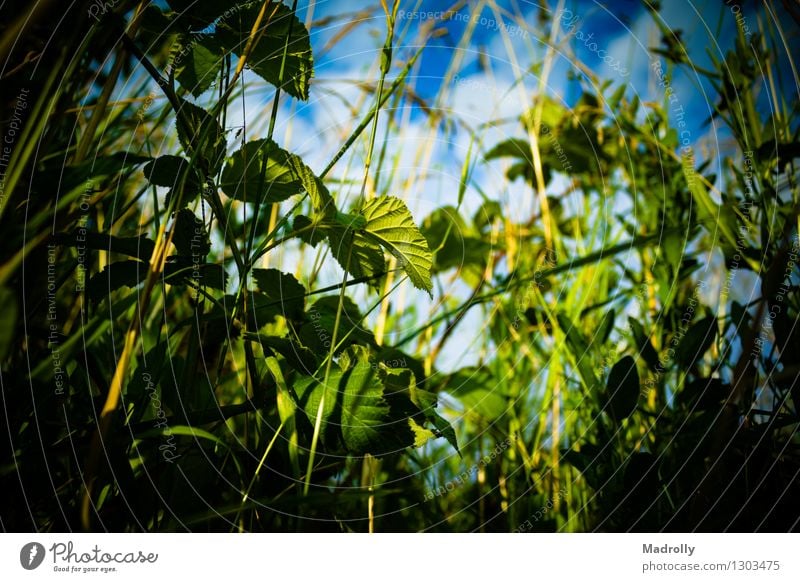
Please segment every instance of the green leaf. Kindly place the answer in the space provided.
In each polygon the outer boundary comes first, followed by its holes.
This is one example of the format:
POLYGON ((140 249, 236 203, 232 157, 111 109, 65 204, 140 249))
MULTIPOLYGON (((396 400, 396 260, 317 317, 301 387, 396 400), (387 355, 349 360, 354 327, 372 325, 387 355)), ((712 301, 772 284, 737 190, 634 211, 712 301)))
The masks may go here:
POLYGON ((259 334, 250 332, 246 332, 243 336, 245 340, 252 341, 261 345, 267 355, 271 351, 280 354, 293 369, 302 374, 307 375, 313 374, 317 371, 318 363, 316 356, 312 351, 297 342, 287 338, 282 338, 265 334, 259 334))
POLYGON ((298 238, 304 242, 314 247, 320 242, 325 239, 327 234, 320 224, 316 223, 306 216, 302 215, 297 215, 293 222, 293 230, 298 238))
POLYGON ((712 316, 708 316, 693 324, 685 334, 677 348, 675 356, 682 369, 687 370, 700 360, 716 339, 716 335, 718 330, 718 323, 716 318, 712 316))
POLYGON ((438 405, 438 399, 437 395, 422 388, 418 385, 412 370, 405 368, 391 368, 379 366, 380 376, 391 398, 406 397, 415 406, 404 408, 409 414, 419 417, 413 421, 411 427, 417 439, 425 441, 432 437, 444 437, 461 456, 455 432, 450 423, 436 413, 435 409, 438 405), (425 428, 416 421, 424 419, 432 426, 433 430, 426 432, 425 428))
POLYGON ((77 230, 72 233, 60 233, 54 236, 54 244, 72 247, 81 247, 96 250, 101 250, 126 255, 148 261, 152 255, 154 248, 154 242, 143 235, 138 237, 119 237, 97 232, 84 232, 77 230))
POLYGON ((506 157, 511 157, 521 159, 528 165, 532 165, 531 154, 531 147, 530 142, 526 139, 516 138, 512 138, 495 145, 485 156, 485 160, 489 161, 506 157))
MULTIPOLYGON (((266 5, 264 15, 259 28, 255 32, 258 42, 252 46, 246 65, 269 83, 284 90, 292 96, 304 100, 308 99, 309 86, 313 71, 313 56, 308 32, 303 23, 295 16, 290 8, 278 2, 271 2, 266 5), (289 39, 282 85, 280 83, 280 72, 287 38, 291 27, 291 34, 289 39)), ((227 50, 241 55, 244 50, 259 13, 264 5, 262 2, 252 2, 242 6, 229 18, 219 20, 217 24, 216 36, 227 50)))
MULTIPOLYGON (((339 297, 335 295, 321 298, 311 306, 307 313, 307 319, 298 330, 298 337, 301 343, 316 353, 327 354, 330 349, 335 323, 339 297)), ((343 343, 336 352, 338 353, 353 344, 376 346, 374 335, 361 324, 363 317, 358 308, 349 297, 345 296, 343 302, 337 337, 337 343, 343 343)))
POLYGON ((370 240, 350 229, 339 225, 327 227, 328 239, 332 254, 342 268, 355 278, 373 277, 386 272, 386 264, 383 251, 378 244, 370 240))
POLYGON ((276 269, 253 269, 252 273, 260 291, 265 296, 272 302, 276 304, 276 312, 288 319, 299 320, 304 316, 306 288, 297 281, 293 275, 284 273, 276 269))
POLYGON ((586 387, 593 392, 599 385, 591 360, 591 353, 588 347, 588 343, 581 332, 565 314, 557 314, 557 320, 560 328, 564 332, 567 344, 575 360, 580 375, 586 387))
POLYGON ((300 474, 299 461, 300 450, 299 447, 299 438, 297 428, 296 417, 297 407, 293 398, 282 371, 276 360, 267 356, 265 363, 276 382, 277 388, 277 406, 279 417, 288 435, 287 446, 294 474, 300 474))
POLYGON ((604 409, 614 420, 619 421, 630 416, 636 409, 640 393, 640 382, 635 361, 631 356, 624 356, 611 369, 607 382, 606 389, 601 398, 601 405, 604 409))
POLYGON ((208 89, 219 74, 225 55, 224 49, 214 36, 202 34, 192 34, 183 38, 179 51, 175 57, 176 67, 176 78, 180 84, 194 96, 198 97, 208 89))
POLYGON ((289 165, 295 178, 301 183, 303 188, 308 194, 312 202, 313 207, 316 212, 325 217, 330 217, 336 215, 336 208, 329 192, 322 182, 313 172, 308 166, 303 163, 299 156, 292 155, 289 160, 289 165))
POLYGON ((249 142, 229 157, 222 172, 220 187, 228 197, 251 203, 261 202, 265 204, 279 202, 301 192, 304 186, 303 182, 294 169, 298 162, 293 155, 278 146, 274 141, 261 139, 249 142))
POLYGON ((185 100, 181 100, 179 115, 183 121, 176 124, 180 143, 186 153, 191 156, 195 154, 201 157, 205 162, 210 175, 215 175, 224 159, 226 151, 226 142, 224 130, 215 119, 205 110, 185 100))
POLYGON ((602 490, 603 486, 606 485, 610 474, 613 473, 613 460, 611 457, 610 447, 602 448, 595 444, 581 444, 580 451, 570 449, 561 452, 563 459, 581 473, 589 486, 598 491, 602 490))
POLYGON ((612 308, 605 314, 598 327, 597 332, 592 341, 597 345, 602 345, 606 343, 614 327, 615 315, 615 310, 612 308))
POLYGON ((304 410, 311 424, 315 424, 321 400, 324 394, 325 399, 321 422, 321 441, 331 451, 344 450, 351 454, 366 454, 379 455, 397 452, 414 444, 414 436, 409 426, 407 417, 393 410, 384 397, 384 387, 378 375, 376 366, 360 355, 356 355, 347 367, 332 370, 326 386, 313 377, 301 378, 294 385, 300 407, 304 410))
POLYGON ((698 215, 703 225, 715 238, 719 238, 722 246, 726 248, 737 248, 737 239, 734 233, 738 231, 736 216, 728 205, 718 205, 710 196, 699 174, 692 165, 692 158, 684 158, 682 162, 682 169, 690 192, 696 205, 698 215))
POLYGON ((657 370, 659 366, 659 357, 649 337, 646 333, 641 323, 633 317, 629 317, 630 328, 637 350, 644 360, 652 370, 657 370))
MULTIPOLYGON (((153 185, 165 187, 173 187, 177 186, 179 178, 182 172, 185 171, 189 164, 187 160, 179 156, 169 155, 164 155, 153 160, 143 166, 143 172, 147 180, 153 185)), ((187 178, 187 185, 199 186, 203 183, 197 177, 190 174, 187 178)))
POLYGON ((179 255, 182 255, 204 263, 210 251, 211 247, 210 241, 204 225, 201 219, 197 218, 192 211, 185 208, 178 211, 174 226, 175 231, 173 235, 172 241, 179 255))
POLYGON ((366 222, 363 232, 364 237, 382 246, 394 256, 408 275, 414 286, 427 291, 431 298, 433 286, 431 278, 432 256, 427 243, 414 222, 410 212, 403 201, 394 197, 376 197, 365 202, 361 210, 366 222))
POLYGON ((473 232, 466 224, 456 209, 450 205, 436 210, 423 220, 421 230, 435 258, 433 272, 445 271, 451 268, 457 268, 479 276, 483 274, 486 262, 492 247, 480 237, 479 233, 473 232))

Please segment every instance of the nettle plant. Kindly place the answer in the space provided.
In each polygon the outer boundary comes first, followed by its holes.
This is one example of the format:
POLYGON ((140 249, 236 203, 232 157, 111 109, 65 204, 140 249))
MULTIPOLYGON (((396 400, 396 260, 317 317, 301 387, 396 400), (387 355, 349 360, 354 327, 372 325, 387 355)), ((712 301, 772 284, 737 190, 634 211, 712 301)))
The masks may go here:
MULTIPOLYGON (((58 341, 70 380, 66 393, 71 425, 82 426, 72 437, 85 459, 49 463, 63 479, 83 465, 86 488, 61 503, 77 512, 83 527, 172 529, 215 520, 213 529, 289 527, 279 511, 274 522, 256 524, 258 507, 296 488, 285 514, 314 516, 314 496, 344 472, 365 470, 369 481, 375 457, 398 455, 433 438, 445 437, 455 448, 455 431, 436 412, 437 396, 426 389, 424 373, 411 356, 382 346, 363 321, 406 278, 418 289, 432 294, 431 252, 405 203, 397 197, 361 195, 350 208, 341 208, 323 180, 332 167, 363 136, 371 158, 379 109, 401 84, 412 63, 408 63, 392 86, 383 82, 391 67, 395 12, 386 9, 387 39, 381 54, 380 81, 373 106, 328 166, 319 175, 273 138, 281 95, 307 101, 314 67, 309 32, 291 8, 279 2, 172 1, 131 11, 129 23, 123 22, 124 6, 102 13, 97 26, 113 29, 128 52, 156 85, 135 115, 137 135, 146 135, 146 149, 105 156, 100 153, 90 166, 68 164, 67 172, 76 185, 93 193, 113 185, 114 192, 88 211, 94 219, 68 225, 54 238, 61 257, 75 267, 61 282, 81 271, 85 284, 80 324, 58 341), (232 130, 228 113, 247 69, 275 88, 267 135, 251 136, 247 127, 232 130), (291 272, 258 267, 259 259, 285 245, 299 245, 339 264, 343 277, 340 284, 314 288, 319 264, 303 284, 291 272), (156 138, 166 138, 176 131, 178 149, 154 156, 147 151, 156 138), (347 293, 353 285, 369 286, 372 305, 358 307, 347 293), (167 103, 159 112, 152 103, 165 98, 167 103), (125 193, 138 187, 139 195, 126 199, 125 193)), ((43 380, 51 373, 49 361, 43 361, 31 378, 43 380)), ((365 504, 371 492, 352 492, 365 504)), ((58 292, 63 308, 67 298, 64 287, 58 292)))

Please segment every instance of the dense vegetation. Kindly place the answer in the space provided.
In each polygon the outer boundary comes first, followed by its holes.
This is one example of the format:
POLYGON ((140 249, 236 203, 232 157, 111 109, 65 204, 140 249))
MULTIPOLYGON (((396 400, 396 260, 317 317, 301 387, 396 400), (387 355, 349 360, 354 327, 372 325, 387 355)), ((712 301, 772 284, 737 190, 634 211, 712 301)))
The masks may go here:
MULTIPOLYGON (((316 139, 337 145, 327 166, 312 167, 280 138, 282 103, 309 100, 314 74, 314 22, 298 19, 296 1, 174 0, 156 2, 74 2, 61 22, 47 14, 49 2, 2 7, 3 118, 0 273, 0 375, 3 405, 0 523, 4 530, 211 531, 462 531, 797 530, 800 487, 800 331, 798 79, 790 48, 798 37, 759 7, 746 24, 723 5, 720 26, 736 26, 736 42, 727 54, 710 52, 712 67, 699 67, 653 5, 648 8, 661 33, 651 72, 663 98, 643 103, 624 78, 604 80, 578 60, 572 61, 581 96, 570 104, 544 91, 556 52, 555 33, 566 21, 543 8, 536 25, 543 49, 525 68, 540 86, 514 118, 469 125, 438 102, 426 103, 413 89, 420 57, 448 19, 423 23, 409 40, 399 3, 369 12, 385 36, 345 135, 334 129, 316 139), (400 165, 407 107, 413 107, 433 133, 470 132, 456 186, 433 213, 412 214, 411 185, 429 171, 423 152, 413 171, 400 165), (729 140, 697 148, 671 80, 681 70, 708 91, 709 122, 726 128, 729 140), (522 182, 533 201, 528 217, 509 211, 499 193, 522 182), (483 354, 475 365, 450 370, 444 354, 472 340, 483 354), (258 123, 243 110, 248 91, 269 96, 258 123), (496 173, 496 193, 481 190, 472 176, 483 167, 496 173), (504 124, 508 138, 486 143, 489 128, 504 124), (482 199, 477 212, 466 211, 469 197, 482 199)), ((456 4, 453 14, 499 8, 456 4)), ((455 57, 441 86, 460 71, 455 57)))

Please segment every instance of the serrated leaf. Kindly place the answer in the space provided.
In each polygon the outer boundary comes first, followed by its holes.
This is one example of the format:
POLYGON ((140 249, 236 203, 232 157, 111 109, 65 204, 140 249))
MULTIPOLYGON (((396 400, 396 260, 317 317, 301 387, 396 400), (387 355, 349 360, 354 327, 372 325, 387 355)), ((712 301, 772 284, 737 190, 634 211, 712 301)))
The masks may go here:
POLYGON ((226 147, 224 131, 215 118, 202 108, 182 99, 179 114, 182 121, 176 124, 179 140, 185 152, 189 155, 197 155, 205 160, 210 175, 216 174, 225 157, 226 147))
POLYGON ((321 421, 321 440, 328 450, 343 449, 351 454, 367 454, 378 455, 396 452, 414 444, 414 435, 408 425, 407 418, 394 412, 384 397, 384 387, 379 378, 375 366, 363 358, 357 358, 350 368, 332 370, 326 386, 312 377, 299 379, 294 386, 300 406, 305 412, 310 423, 314 426, 323 394, 325 399, 321 421))
POLYGON ((253 269, 252 273, 260 291, 265 296, 272 302, 276 304, 276 312, 288 319, 301 319, 304 315, 306 288, 299 283, 293 275, 281 272, 279 269, 270 269, 253 269))
POLYGON ((216 36, 226 49, 241 56, 250 37, 260 11, 264 8, 264 17, 255 33, 258 42, 252 46, 246 65, 268 82, 297 98, 307 101, 310 81, 313 74, 313 56, 308 32, 304 25, 294 14, 290 8, 278 2, 270 2, 266 6, 261 2, 253 2, 243 5, 229 18, 221 19, 217 24, 216 36), (289 39, 282 85, 280 83, 280 74, 283 55, 290 29, 292 34, 289 39))
POLYGON ((305 375, 310 375, 316 373, 318 363, 315 355, 312 351, 291 339, 249 332, 246 332, 243 336, 246 340, 255 342, 262 346, 267 354, 272 351, 283 356, 287 363, 295 370, 305 375))
POLYGON ((304 186, 302 181, 293 168, 297 162, 289 163, 296 157, 278 146, 274 141, 261 139, 249 142, 229 157, 222 172, 220 187, 228 197, 251 203, 261 202, 265 204, 279 202, 301 192, 304 186))
POLYGON ((299 181, 303 188, 308 194, 312 202, 312 206, 317 213, 325 217, 330 217, 336 215, 336 208, 329 192, 322 182, 305 163, 304 164, 299 156, 291 155, 288 161, 289 166, 295 179, 299 181))
POLYGON ((119 237, 103 233, 91 232, 83 232, 77 230, 71 233, 60 233, 54 236, 54 243, 60 245, 106 251, 138 258, 146 261, 150 259, 155 246, 152 240, 143 235, 138 237, 119 237))
POLYGON ((175 231, 173 235, 172 241, 179 255, 190 257, 194 260, 204 263, 211 247, 210 241, 204 225, 201 219, 197 218, 192 211, 185 208, 178 211, 174 226, 175 231))
POLYGON ((635 361, 631 356, 624 356, 611 369, 607 382, 605 391, 602 395, 601 404, 606 412, 616 421, 628 418, 636 409, 640 393, 640 382, 635 361))
MULTIPOLYGON (((298 330, 298 337, 302 344, 317 353, 328 353, 333 335, 339 298, 338 296, 328 296, 320 299, 311 306, 307 313, 307 319, 298 330)), ((362 315, 356 305, 350 298, 345 296, 343 302, 337 337, 337 344, 341 342, 341 346, 337 349, 337 353, 354 344, 376 346, 374 335, 361 325, 362 315)))
POLYGON ((180 84, 194 96, 198 97, 203 93, 208 90, 219 73, 225 57, 225 52, 223 48, 214 36, 202 34, 193 34, 184 37, 180 45, 180 57, 176 69, 176 78, 180 84))
POLYGON ((293 230, 298 238, 304 242, 314 247, 320 242, 326 238, 327 234, 323 228, 306 216, 302 215, 297 215, 293 222, 293 230))
POLYGON ((373 198, 365 202, 360 213, 367 220, 362 232, 364 237, 380 245, 394 256, 407 274, 415 288, 426 290, 431 297, 433 286, 431 278, 432 256, 426 240, 417 227, 410 212, 403 201, 397 198, 385 196, 373 198))
POLYGON ((142 170, 147 180, 152 184, 157 186, 170 187, 176 186, 181 173, 188 165, 188 161, 179 156, 169 155, 163 155, 145 164, 142 170))
POLYGON ((386 263, 383 251, 379 245, 356 232, 342 226, 331 226, 327 228, 328 238, 332 254, 342 268, 355 278, 374 277, 384 273, 386 269, 386 263))

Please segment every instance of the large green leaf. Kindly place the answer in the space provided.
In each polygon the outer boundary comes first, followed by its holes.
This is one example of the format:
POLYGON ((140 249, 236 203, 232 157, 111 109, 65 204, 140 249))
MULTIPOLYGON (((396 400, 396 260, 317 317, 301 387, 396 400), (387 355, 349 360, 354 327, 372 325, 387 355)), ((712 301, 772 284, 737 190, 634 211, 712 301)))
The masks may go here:
POLYGON ((60 245, 112 252, 138 258, 148 262, 154 250, 154 242, 145 236, 131 237, 121 237, 95 232, 90 232, 77 230, 70 233, 58 233, 53 238, 55 244, 60 245))
MULTIPOLYGON (((306 321, 299 328, 297 334, 302 344, 318 354, 326 354, 330 351, 339 300, 338 295, 322 297, 309 308, 306 321)), ((349 297, 345 296, 343 300, 337 336, 337 345, 342 343, 336 351, 338 353, 353 344, 366 345, 377 347, 373 333, 361 325, 363 317, 358 308, 349 297)))
POLYGON ((416 416, 412 421, 411 428, 415 435, 417 447, 431 438, 444 437, 460 456, 456 434, 449 422, 437 414, 435 410, 438 406, 438 396, 434 393, 426 390, 418 385, 412 370, 405 368, 390 368, 380 365, 379 370, 381 378, 388 391, 387 396, 391 398, 407 398, 413 407, 407 405, 406 409, 410 416, 416 416), (433 428, 426 428, 420 423, 424 420, 433 428))
POLYGON ((176 78, 183 87, 197 97, 209 89, 212 83, 219 73, 225 58, 225 50, 214 36, 202 34, 191 34, 183 37, 176 55, 174 63, 176 70, 176 78))
POLYGON ((273 203, 282 201, 302 191, 303 183, 293 170, 290 160, 295 157, 277 145, 274 141, 261 139, 249 142, 229 157, 222 172, 220 187, 227 196, 242 201, 253 203, 273 203))
POLYGON ((302 187, 308 194, 315 211, 322 216, 329 217, 335 214, 336 210, 335 206, 329 192, 322 182, 298 156, 292 155, 287 161, 295 179, 298 180, 302 187))
MULTIPOLYGON (((263 17, 259 27, 255 32, 256 43, 252 45, 247 61, 247 66, 268 82, 282 89, 294 97, 307 100, 310 81, 313 74, 313 58, 308 31, 303 24, 288 7, 278 2, 271 2, 266 5, 263 17), (289 39, 282 85, 280 85, 280 74, 283 55, 291 28, 291 35, 289 39)), ((264 6, 263 2, 251 2, 240 7, 229 18, 219 18, 216 29, 216 36, 226 49, 240 55, 244 51, 258 16, 264 6)))
POLYGON ((382 274, 387 269, 383 251, 378 244, 366 238, 355 230, 339 225, 327 226, 328 239, 332 254, 342 268, 355 278, 372 277, 382 274))
POLYGON ((325 399, 321 415, 321 440, 329 451, 344 450, 351 454, 365 454, 380 455, 399 451, 414 444, 414 436, 409 426, 407 418, 393 409, 384 397, 384 386, 373 363, 361 356, 357 356, 347 362, 348 366, 332 370, 326 384, 312 377, 303 377, 296 381, 294 386, 300 407, 304 410, 311 424, 315 425, 323 394, 325 399))
POLYGON ((396 258, 409 277, 415 287, 425 290, 432 296, 433 285, 431 278, 432 256, 426 240, 417 227, 410 212, 403 201, 397 198, 385 196, 373 198, 365 202, 360 213, 367 221, 361 232, 366 239, 382 246, 396 258))
POLYGON ((186 153, 190 155, 196 155, 203 159, 207 165, 207 169, 210 175, 215 175, 224 160, 226 149, 226 142, 224 130, 213 116, 200 107, 182 99, 179 114, 181 121, 176 124, 180 143, 186 153))
POLYGON ((298 282, 294 276, 275 269, 252 269, 253 277, 262 293, 275 307, 275 312, 289 319, 301 319, 304 312, 306 290, 304 286, 298 282))
POLYGON ((185 208, 178 211, 174 225, 174 232, 172 241, 179 255, 191 257, 193 261, 204 262, 211 249, 211 244, 203 222, 189 209, 185 208))

